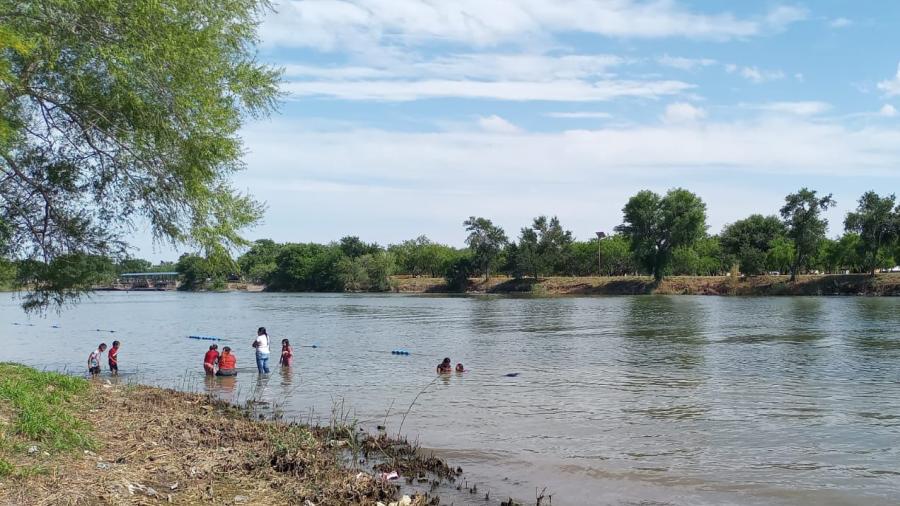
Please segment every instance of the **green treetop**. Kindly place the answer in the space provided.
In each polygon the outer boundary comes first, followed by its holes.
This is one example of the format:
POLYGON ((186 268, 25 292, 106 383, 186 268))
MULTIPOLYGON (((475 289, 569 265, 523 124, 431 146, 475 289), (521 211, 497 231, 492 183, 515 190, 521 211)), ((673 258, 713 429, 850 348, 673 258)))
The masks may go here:
POLYGON ((55 271, 71 265, 74 257, 96 255, 121 257, 127 246, 124 238, 139 224, 148 224, 156 240, 177 244, 191 244, 211 255, 244 244, 240 231, 260 218, 261 206, 232 188, 229 176, 243 167, 238 130, 245 115, 264 115, 272 110, 277 94, 278 72, 257 62, 253 50, 258 22, 269 2, 262 0, 173 0, 162 2, 139 0, 0 0, 0 221, 10 228, 11 257, 42 262, 47 268, 33 270, 28 282, 33 291, 25 306, 42 307, 54 298, 46 294, 68 295, 85 288, 94 276, 63 275, 55 271))

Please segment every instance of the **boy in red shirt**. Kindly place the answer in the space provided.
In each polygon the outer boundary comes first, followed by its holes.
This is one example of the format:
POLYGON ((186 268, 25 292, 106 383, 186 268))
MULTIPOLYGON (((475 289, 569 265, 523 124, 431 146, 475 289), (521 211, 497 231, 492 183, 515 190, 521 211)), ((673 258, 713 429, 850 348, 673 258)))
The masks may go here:
POLYGON ((217 345, 213 344, 209 348, 205 355, 204 360, 204 368, 207 376, 211 376, 215 374, 215 367, 219 360, 219 354, 217 350, 218 349, 217 345))
POLYGON ((111 374, 114 376, 118 376, 118 363, 117 356, 119 351, 120 345, 120 341, 116 340, 112 342, 112 346, 108 352, 108 362, 111 374))

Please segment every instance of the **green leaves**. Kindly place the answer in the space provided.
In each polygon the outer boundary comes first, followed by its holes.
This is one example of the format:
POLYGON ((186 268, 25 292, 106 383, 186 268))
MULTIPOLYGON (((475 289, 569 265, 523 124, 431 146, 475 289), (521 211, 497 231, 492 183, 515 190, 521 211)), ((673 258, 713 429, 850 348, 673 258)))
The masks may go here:
POLYGON ((862 268, 866 271, 871 273, 880 267, 890 267, 892 254, 889 250, 890 246, 900 237, 900 207, 895 211, 896 196, 892 194, 885 197, 881 197, 873 191, 869 191, 860 197, 856 211, 848 213, 844 222, 846 231, 858 234, 859 240, 855 248, 860 258, 862 268))
POLYGON ((780 212, 787 231, 787 236, 793 241, 794 249, 794 259, 791 266, 791 280, 793 281, 798 273, 807 266, 813 256, 816 252, 821 241, 825 238, 828 222, 820 214, 836 204, 830 194, 819 198, 816 191, 803 188, 796 193, 790 194, 785 197, 785 205, 781 208, 780 212))
POLYGON ((671 190, 663 197, 649 190, 641 191, 630 199, 623 209, 623 224, 615 228, 629 239, 631 249, 637 261, 643 265, 658 282, 662 279, 672 260, 673 251, 678 247, 691 245, 704 236, 706 229, 706 206, 698 196, 684 189, 677 188, 671 190))
MULTIPOLYGON (((13 258, 44 262, 50 277, 54 258, 70 254, 123 256, 126 239, 137 223, 148 223, 157 241, 195 246, 208 257, 220 256, 247 243, 240 234, 261 217, 263 206, 233 189, 229 181, 234 172, 243 169, 241 143, 237 133, 245 116, 262 116, 274 109, 280 73, 257 62, 253 49, 258 21, 269 5, 265 0, 236 0, 147 2, 140 0, 66 0, 24 1, 0 0, 0 111, 0 219, 12 227, 13 258)), ((48 284, 60 290, 54 299, 77 293, 80 287, 59 285, 58 280, 48 284)))
POLYGON ((502 228, 494 225, 489 219, 472 216, 463 223, 469 233, 466 242, 473 254, 473 260, 480 269, 482 274, 488 279, 492 269, 497 262, 501 252, 508 241, 507 237, 502 228))

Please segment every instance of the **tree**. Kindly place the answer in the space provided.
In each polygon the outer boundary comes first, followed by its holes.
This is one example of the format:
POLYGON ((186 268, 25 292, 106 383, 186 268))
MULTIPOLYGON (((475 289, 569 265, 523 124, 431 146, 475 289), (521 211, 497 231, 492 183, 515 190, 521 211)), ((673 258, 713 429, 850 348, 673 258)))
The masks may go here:
POLYGON ((343 253, 343 254, 352 259, 360 257, 367 254, 374 254, 383 251, 379 245, 375 243, 370 244, 363 242, 358 236, 345 236, 339 242, 339 247, 343 253))
POLYGON ((540 216, 534 219, 531 227, 526 227, 521 230, 519 243, 515 253, 517 273, 528 272, 535 280, 545 273, 562 274, 570 273, 571 266, 571 253, 570 248, 573 242, 572 233, 562 228, 557 216, 548 220, 546 216, 540 216))
POLYGON ((741 272, 748 275, 756 275, 764 273, 771 246, 774 240, 784 236, 786 231, 784 225, 777 216, 765 216, 758 214, 754 214, 745 219, 739 220, 723 228, 720 238, 724 252, 734 257, 735 261, 739 264, 741 272))
POLYGON ((786 237, 777 237, 771 242, 766 262, 767 269, 781 273, 785 273, 790 271, 791 267, 794 263, 795 253, 794 243, 786 237))
POLYGON ((152 267, 152 262, 142 259, 128 258, 119 262, 116 266, 117 274, 128 273, 133 273, 148 272, 152 267))
POLYGON ((460 254, 450 262, 444 276, 449 289, 453 291, 464 291, 468 288, 470 276, 475 272, 475 265, 468 251, 460 254))
POLYGON ((863 270, 874 275, 878 268, 887 266, 891 258, 890 247, 897 239, 900 229, 900 218, 894 210, 896 198, 893 194, 882 198, 872 190, 862 195, 859 200, 856 212, 847 213, 844 223, 846 231, 858 234, 859 238, 857 249, 863 270))
POLYGON ((538 233, 532 228, 526 227, 521 230, 519 240, 517 245, 511 245, 510 252, 513 256, 514 272, 515 277, 520 277, 525 274, 530 274, 534 279, 538 279, 542 267, 543 259, 540 252, 538 233))
POLYGON ((781 208, 780 213, 787 231, 787 236, 793 241, 794 249, 793 261, 791 265, 791 281, 795 280, 799 271, 805 268, 816 252, 819 244, 825 237, 828 221, 820 215, 836 203, 833 199, 831 194, 819 198, 816 191, 810 190, 804 187, 796 193, 790 194, 785 198, 785 205, 781 208))
POLYGON ((403 241, 399 244, 389 246, 388 251, 394 255, 397 266, 399 272, 415 276, 428 275, 435 277, 442 276, 450 262, 458 256, 456 250, 452 247, 436 243, 423 235, 415 239, 403 241))
POLYGON ((269 239, 261 239, 254 242, 250 249, 238 258, 237 262, 244 277, 251 282, 268 284, 277 267, 277 260, 281 247, 273 241, 269 239))
POLYGON ((269 288, 273 290, 339 292, 344 291, 344 280, 341 270, 342 260, 347 258, 337 246, 310 243, 286 244, 281 247, 276 262, 276 270, 272 273, 269 288))
POLYGON ((463 223, 469 233, 466 242, 473 254, 473 261, 479 268, 487 281, 490 277, 491 270, 508 240, 506 235, 502 228, 496 226, 488 219, 472 216, 463 223))
POLYGON ((624 223, 615 229, 628 237, 631 250, 636 260, 648 270, 657 282, 661 281, 671 262, 673 249, 683 246, 689 246, 702 237, 706 229, 706 206, 698 196, 684 189, 678 188, 668 191, 664 198, 649 190, 641 191, 630 199, 623 209, 624 223))
POLYGON ((231 186, 230 175, 243 167, 241 143, 237 135, 244 116, 263 116, 273 110, 280 73, 255 61, 256 27, 268 5, 267 0, 149 2, 141 0, 76 1, 64 0, 0 0, 0 222, 10 225, 14 258, 43 262, 44 268, 31 271, 32 281, 53 290, 33 290, 26 299, 25 308, 44 308, 52 300, 63 300, 89 288, 91 275, 77 276, 55 272, 70 265, 54 259, 102 255, 117 258, 124 256, 125 239, 138 223, 147 223, 156 240, 176 244, 191 244, 208 253, 219 246, 230 249, 245 244, 240 231, 260 218, 261 206, 231 186))

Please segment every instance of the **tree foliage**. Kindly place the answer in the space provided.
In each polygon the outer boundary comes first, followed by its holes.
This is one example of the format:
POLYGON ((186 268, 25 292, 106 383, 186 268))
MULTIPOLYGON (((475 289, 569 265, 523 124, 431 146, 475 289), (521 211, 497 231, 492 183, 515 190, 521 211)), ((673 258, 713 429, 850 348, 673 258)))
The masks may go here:
POLYGON ((44 307, 52 301, 59 302, 85 288, 84 278, 68 275, 72 262, 98 255, 120 258, 126 249, 125 237, 139 224, 147 224, 157 240, 176 244, 191 243, 209 255, 221 255, 213 250, 243 245, 241 230, 257 221, 262 207, 230 186, 230 176, 242 167, 241 144, 237 134, 244 116, 268 114, 277 96, 278 72, 256 62, 253 49, 258 22, 268 4, 265 0, 152 2, 141 0, 0 0, 0 222, 9 225, 13 258, 43 263, 43 268, 26 269, 31 287, 37 287, 26 300, 27 307, 44 307))
POLYGON ((874 273, 878 267, 888 267, 893 254, 889 249, 897 239, 900 234, 900 208, 895 211, 896 196, 892 194, 885 197, 881 197, 873 191, 869 191, 860 197, 856 211, 848 213, 845 219, 845 229, 858 235, 859 240, 856 249, 863 269, 868 272, 874 273))
POLYGON ((497 263, 501 253, 508 241, 507 237, 503 229, 493 224, 489 219, 472 216, 463 223, 469 233, 466 239, 466 243, 472 252, 472 260, 486 279, 490 278, 491 271, 497 263))
POLYGON ((704 235, 706 228, 706 206, 698 196, 684 189, 678 188, 669 191, 664 197, 648 190, 641 191, 630 199, 623 209, 623 224, 616 228, 629 239, 631 250, 638 262, 647 269, 657 282, 662 280, 671 263, 673 251, 679 247, 690 246, 704 235))
POLYGON ((721 244, 723 251, 734 258, 739 265, 741 272, 748 275, 758 275, 767 271, 768 259, 774 240, 785 236, 786 230, 783 222, 777 216, 764 216, 760 214, 754 214, 746 218, 725 226, 720 236, 721 244))
POLYGON ((836 203, 830 194, 822 197, 817 197, 817 192, 806 188, 803 188, 796 193, 789 194, 785 199, 785 205, 781 208, 780 213, 787 231, 787 235, 793 242, 794 252, 790 270, 791 274, 791 281, 795 280, 798 273, 808 265, 816 253, 819 245, 824 238, 827 230, 828 222, 821 214, 836 203))

